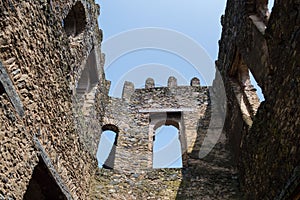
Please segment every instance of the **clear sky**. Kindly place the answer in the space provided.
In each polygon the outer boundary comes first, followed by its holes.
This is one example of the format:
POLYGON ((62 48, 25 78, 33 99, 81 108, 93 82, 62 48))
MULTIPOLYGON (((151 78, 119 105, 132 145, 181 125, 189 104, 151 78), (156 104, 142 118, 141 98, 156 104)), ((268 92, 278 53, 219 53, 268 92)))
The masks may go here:
MULTIPOLYGON (((153 0, 149 1, 143 0, 98 0, 100 7, 99 25, 104 34, 104 43, 118 34, 135 29, 149 27, 153 27, 175 31, 189 38, 199 45, 207 54, 211 63, 205 63, 203 58, 204 65, 213 69, 213 64, 217 57, 218 47, 218 41, 220 38, 221 33, 220 16, 224 13, 225 5, 225 0, 212 0, 208 1, 190 0, 186 1, 178 0, 153 0)), ((205 82, 197 70, 195 70, 189 60, 183 58, 168 51, 163 51, 159 49, 144 49, 137 51, 132 51, 124 55, 120 56, 112 63, 106 63, 106 75, 107 79, 112 81, 110 96, 120 96, 125 79, 135 83, 136 88, 143 87, 145 81, 150 75, 155 81, 157 86, 166 85, 169 76, 173 75, 177 78, 180 85, 188 85, 192 77, 196 76, 205 82)), ((103 51, 108 58, 110 55, 109 50, 106 50, 104 45, 103 51)))
MULTIPOLYGON (((104 34, 104 46, 102 49, 108 58, 113 52, 105 47, 105 43, 115 36, 134 29, 139 29, 147 27, 154 27, 174 31, 186 38, 200 46, 207 57, 203 58, 203 63, 213 69, 213 62, 217 59, 218 47, 218 41, 221 35, 220 17, 224 13, 225 7, 225 0, 212 0, 208 1, 194 0, 183 1, 181 0, 124 0, 99 0, 100 10, 99 25, 104 34), (209 59, 210 64, 204 61, 209 59)), ((145 80, 149 77, 155 78, 156 86, 166 85, 168 77, 172 75, 178 79, 178 83, 184 85, 189 84, 190 79, 196 76, 201 79, 201 82, 205 82, 197 70, 195 70, 189 60, 175 54, 168 49, 164 50, 157 48, 152 49, 144 48, 143 49, 127 52, 127 54, 118 56, 117 60, 111 63, 106 63, 105 70, 107 79, 112 81, 110 96, 121 96, 122 85, 125 80, 134 82, 137 89, 143 86, 145 80)), ((178 137, 177 130, 169 130, 175 127, 166 127, 159 130, 154 145, 154 151, 157 152, 153 157, 154 167, 165 166, 182 167, 181 159, 176 159, 180 153, 178 146, 179 141, 173 139, 178 137), (174 159, 168 164, 162 155, 166 152, 173 151, 174 159)), ((97 155, 100 163, 103 163, 106 158, 108 153, 103 149, 108 149, 108 141, 113 144, 113 138, 108 134, 101 138, 97 155)), ((116 47, 112 51, 126 45, 123 41, 117 42, 116 47)), ((180 48, 185 48, 178 44, 174 41, 175 45, 180 48)), ((194 52, 196 56, 199 52, 194 52)))
POLYGON ((181 145, 179 140, 178 129, 173 126, 162 126, 156 130, 155 133, 155 140, 153 144, 153 167, 155 168, 159 168, 176 167, 180 168, 182 167, 181 150, 181 145))
MULTIPOLYGON (((108 43, 113 39, 129 31, 151 27, 170 30, 180 34, 194 42, 203 49, 207 57, 203 56, 203 62, 205 66, 211 68, 211 76, 214 76, 214 60, 216 60, 218 55, 218 41, 221 36, 221 30, 220 17, 225 11, 226 0, 211 0, 207 1, 201 0, 112 0, 96 0, 100 7, 99 25, 104 34, 103 46, 102 50, 106 54, 107 60, 105 67, 106 78, 112 81, 110 95, 120 97, 123 85, 125 80, 134 82, 136 88, 141 88, 148 77, 153 77, 157 86, 166 86, 168 77, 172 75, 178 79, 179 85, 188 85, 191 78, 195 76, 201 79, 201 83, 211 85, 211 80, 204 80, 208 77, 202 77, 203 73, 198 71, 194 67, 189 56, 184 57, 173 52, 156 48, 131 49, 123 54, 117 55, 113 55, 117 50, 129 45, 125 42, 134 42, 135 38, 126 41, 126 37, 122 40, 115 40, 114 46, 110 45, 107 47, 106 43, 108 43), (115 57, 114 61, 110 61, 110 57, 115 57), (209 59, 208 63, 205 60, 209 59), (183 59, 188 57, 190 59, 183 59)), ((270 0, 269 8, 273 6, 274 0, 270 0)), ((147 35, 150 41, 155 39, 155 37, 151 38, 151 35, 147 35)), ((137 40, 143 36, 135 34, 137 40)), ((256 88, 257 86, 252 78, 252 82, 256 88)), ((260 91, 259 97, 263 99, 260 91)), ((175 47, 178 41, 174 41, 175 47)), ((182 48, 178 43, 177 47, 182 48)), ((191 52, 197 55, 198 52, 191 52)))
POLYGON ((190 0, 185 1, 181 0, 119 0, 97 0, 101 8, 100 11, 101 12, 99 21, 100 21, 99 25, 104 31, 104 41, 110 37, 120 33, 131 29, 149 27, 158 27, 176 30, 189 36, 199 42, 208 52, 213 59, 217 58, 218 41, 220 37, 221 27, 219 22, 222 13, 224 13, 225 5, 225 0, 212 0, 208 1, 190 0))
POLYGON ((112 131, 108 130, 107 131, 103 131, 101 135, 100 141, 98 146, 97 155, 98 165, 101 169, 102 167, 102 166, 105 162, 108 157, 113 145, 116 138, 116 133, 112 131))

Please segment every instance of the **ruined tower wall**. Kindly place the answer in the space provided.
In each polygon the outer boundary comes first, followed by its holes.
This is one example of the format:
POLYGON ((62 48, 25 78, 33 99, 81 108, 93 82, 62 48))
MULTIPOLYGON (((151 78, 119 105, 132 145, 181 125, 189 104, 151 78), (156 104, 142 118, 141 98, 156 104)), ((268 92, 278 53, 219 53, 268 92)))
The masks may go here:
MULTIPOLYGON (((120 131, 118 139, 118 143, 115 164, 115 169, 119 168, 123 170, 134 170, 147 169, 152 168, 152 146, 154 132, 160 122, 163 124, 168 120, 168 113, 179 113, 180 115, 178 122, 182 124, 180 129, 182 150, 190 153, 194 147, 197 136, 197 132, 198 120, 204 116, 208 103, 208 88, 199 86, 181 86, 173 85, 169 87, 153 87, 142 89, 129 90, 123 94, 123 99, 110 98, 109 103, 106 108, 104 124, 112 124, 118 127, 120 131), (121 147, 130 147, 131 152, 123 151, 121 147), (136 167, 131 165, 136 163, 136 167), (131 91, 130 95, 127 94, 131 91)), ((125 91, 128 90, 128 81, 124 86, 125 91)))
MULTIPOLYGON (((240 199, 236 171, 232 164, 232 158, 228 146, 228 140, 223 132, 213 142, 214 132, 219 130, 217 119, 211 124, 212 111, 211 100, 211 87, 199 86, 199 79, 193 79, 190 86, 177 86, 175 78, 169 78, 168 87, 155 87, 154 79, 146 79, 145 88, 135 89, 133 83, 125 82, 122 98, 110 98, 107 105, 103 124, 110 124, 118 127, 118 136, 114 154, 114 165, 110 165, 112 169, 99 169, 92 185, 91 199, 141 199, 145 198, 154 199, 204 199, 211 198, 240 199), (168 169, 153 168, 153 144, 156 137, 155 129, 164 124, 179 127, 179 138, 182 150, 183 168, 168 169), (200 151, 209 147, 213 147, 204 158, 200 157, 200 151)), ((166 160, 170 155, 165 155, 166 160)))
MULTIPOLYGON (((150 196, 158 198, 164 195, 172 199, 176 197, 181 180, 181 169, 168 169, 162 170, 153 168, 152 164, 154 135, 155 129, 171 120, 178 121, 180 128, 180 140, 183 153, 186 156, 194 151, 193 153, 199 153, 201 143, 197 134, 198 124, 198 120, 205 117, 207 113, 207 107, 209 103, 209 96, 208 87, 201 87, 199 83, 192 86, 177 86, 175 78, 169 80, 169 87, 155 87, 154 80, 149 84, 149 79, 147 79, 144 89, 135 89, 133 84, 129 82, 125 82, 122 98, 114 98, 110 97, 106 109, 103 125, 108 124, 115 125, 119 130, 113 167, 114 171, 100 170, 95 182, 94 189, 93 198, 100 198, 105 196, 108 198, 140 198, 150 196), (109 183, 119 177, 115 184, 119 188, 118 190, 112 189, 113 185, 109 183), (170 113, 179 113, 180 117, 172 116, 170 118, 170 113), (127 189, 127 192, 123 191, 126 187, 133 187, 127 189), (132 184, 128 185, 128 180, 131 180, 132 184), (143 176, 143 183, 139 183, 143 176), (96 189, 101 186, 101 190, 96 189)), ((183 162, 187 162, 188 158, 183 156, 183 162)))
POLYGON ((299 15, 300 5, 298 1, 276 1, 269 19, 269 14, 266 10, 267 1, 238 1, 228 0, 225 14, 222 18, 223 29, 218 60, 216 64, 221 73, 225 84, 228 101, 228 107, 226 125, 225 129, 232 143, 240 173, 240 178, 246 198, 265 199, 293 199, 299 190, 299 176, 297 172, 300 156, 299 143, 300 139, 299 108, 298 104, 299 94, 299 58, 299 30, 300 20, 299 15), (252 87, 245 79, 244 67, 249 69, 262 89, 265 100, 260 105, 257 111, 257 99, 252 87))
MULTIPOLYGON (((88 108, 93 107, 93 96, 97 95, 98 100, 105 96, 105 89, 97 86, 99 80, 104 88, 103 57, 99 49, 102 36, 98 29, 97 20, 99 13, 99 6, 92 1, 0 1, 0 80, 1 84, 0 103, 0 141, 1 145, 0 164, 1 173, 0 190, 0 199, 22 199, 28 185, 34 169, 39 159, 46 163, 48 168, 68 198, 81 199, 86 199, 89 188, 89 181, 93 175, 96 166, 95 154, 87 147, 81 134, 91 126, 84 121, 89 114, 77 100, 76 88, 79 84, 82 73, 87 65, 93 65, 98 75, 95 79, 92 87, 85 93, 86 98, 80 101, 88 108), (83 121, 84 126, 78 126, 77 121, 81 111, 86 113, 79 121, 83 121)), ((95 139, 93 145, 97 146, 99 135, 92 135, 95 139)), ((97 105, 97 111, 101 112, 101 105, 97 105)), ((99 118, 102 113, 95 113, 99 118)))

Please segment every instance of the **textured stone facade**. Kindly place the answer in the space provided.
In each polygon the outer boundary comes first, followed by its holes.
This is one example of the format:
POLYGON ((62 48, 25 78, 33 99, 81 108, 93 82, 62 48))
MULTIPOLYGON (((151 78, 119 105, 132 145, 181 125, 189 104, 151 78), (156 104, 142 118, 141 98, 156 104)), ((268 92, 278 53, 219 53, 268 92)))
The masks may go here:
POLYGON ((170 77, 168 83, 169 87, 154 87, 154 80, 148 79, 145 84, 145 89, 134 89, 133 83, 125 82, 122 99, 110 97, 105 112, 105 116, 103 121, 103 125, 111 124, 119 128, 119 132, 114 165, 114 169, 126 171, 137 170, 152 169, 152 145, 155 130, 164 124, 169 125, 178 126, 181 145, 181 150, 183 154, 192 152, 192 150, 196 145, 198 120, 203 117, 207 111, 207 107, 209 99, 208 88, 199 86, 177 86, 177 81, 174 77, 170 77))
POLYGON ((208 130, 216 130, 218 122, 211 124, 212 111, 210 91, 214 93, 211 87, 202 87, 198 78, 192 78, 190 86, 178 86, 176 77, 169 77, 168 82, 168 87, 155 87, 155 81, 149 77, 145 82, 145 89, 134 89, 133 83, 125 82, 123 89, 123 98, 114 98, 110 97, 107 105, 103 122, 104 126, 110 125, 118 128, 112 129, 118 131, 116 141, 108 158, 105 163, 105 168, 113 168, 113 170, 100 169, 92 186, 91 197, 95 199, 206 199, 210 198, 217 199, 240 199, 240 196, 237 171, 232 164, 232 158, 224 132, 219 136, 213 149, 205 158, 199 158, 201 148, 205 148, 205 138, 209 136, 208 130), (153 147, 155 136, 155 130, 163 125, 173 125, 179 130, 183 167, 182 169, 153 169, 153 147))
POLYGON ((267 1, 260 0, 254 1, 240 1, 228 0, 225 16, 222 17, 223 32, 220 42, 219 58, 216 64, 221 73, 225 84, 228 101, 228 108, 226 124, 226 132, 231 141, 240 173, 242 189, 246 199, 299 199, 299 171, 300 151, 299 147, 300 135, 299 97, 300 91, 300 70, 299 65, 300 61, 299 46, 300 37, 299 33, 300 23, 300 2, 296 0, 276 1, 271 14, 267 10, 267 1), (247 76, 249 70, 251 71, 263 92, 265 100, 258 106, 257 98, 247 76))
POLYGON ((248 0, 244 1, 228 0, 225 14, 221 19, 223 29, 218 59, 216 63, 217 71, 213 86, 201 87, 198 78, 191 79, 191 86, 178 86, 175 77, 170 77, 166 87, 155 87, 155 80, 147 78, 144 89, 135 89, 133 83, 125 82, 122 99, 108 97, 110 82, 105 80, 103 69, 105 56, 101 51, 102 31, 98 29, 97 20, 100 8, 91 0, 47 0, 34 1, 0 0, 0 199, 84 199, 300 199, 300 178, 299 174, 300 150, 300 112, 299 107, 300 83, 300 4, 299 0, 276 1, 271 14, 267 9, 267 0, 248 0), (183 165, 183 169, 153 169, 152 152, 156 129, 163 124, 175 126, 179 131, 183 165), (118 134, 116 143, 106 164, 109 169, 97 169, 96 152, 101 133, 106 130, 115 130, 118 134), (261 104, 250 81, 250 70, 263 91, 265 100, 261 104))
MULTIPOLYGON (((0 5, 0 101, 0 171, 0 199, 22 199, 26 191, 30 189, 32 174, 46 166, 49 172, 44 173, 55 180, 66 199, 87 199, 90 181, 97 166, 94 152, 99 141, 99 133, 90 132, 86 134, 93 124, 87 119, 91 116, 98 116, 97 124, 99 124, 101 116, 96 112, 102 110, 101 105, 97 105, 97 109, 89 109, 95 107, 93 102, 101 100, 100 90, 105 96, 105 89, 103 67, 103 58, 100 51, 101 33, 98 29, 97 20, 99 13, 99 6, 92 1, 27 1, 1 0, 0 5), (87 80, 83 78, 85 71, 91 71, 98 76, 87 80), (76 122, 81 121, 81 127, 76 122)), ((41 192, 44 188, 36 189, 35 195, 42 199, 41 192)), ((29 200, 35 197, 29 195, 29 200)))

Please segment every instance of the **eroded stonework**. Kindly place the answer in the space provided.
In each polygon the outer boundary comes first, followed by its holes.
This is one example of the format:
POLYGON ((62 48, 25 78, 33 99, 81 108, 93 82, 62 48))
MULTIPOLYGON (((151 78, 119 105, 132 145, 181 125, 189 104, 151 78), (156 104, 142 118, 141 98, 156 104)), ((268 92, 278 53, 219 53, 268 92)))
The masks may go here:
POLYGON ((211 87, 200 86, 200 79, 192 78, 190 86, 178 86, 175 76, 168 79, 168 87, 155 87, 154 79, 148 78, 145 82, 145 88, 135 90, 133 83, 125 82, 122 98, 109 98, 105 112, 103 124, 117 126, 118 134, 111 153, 103 166, 112 170, 99 169, 92 187, 91 196, 94 199, 208 199, 241 199, 239 188, 238 175, 233 163, 227 140, 219 125, 221 119, 217 120, 216 113, 212 113, 216 106, 212 106, 213 93, 215 93, 211 87), (153 160, 154 152, 153 147, 156 131, 161 125, 173 126, 178 129, 178 137, 181 145, 182 163, 182 169, 154 169, 153 160), (220 133, 213 144, 212 135, 219 129, 220 133), (200 158, 210 146, 214 147, 206 156, 200 158))
POLYGON ((296 0, 280 1, 275 0, 271 14, 267 11, 267 0, 240 1, 228 0, 225 14, 222 18, 223 31, 220 43, 219 57, 216 64, 222 75, 226 89, 228 101, 228 109, 225 130, 231 142, 239 170, 242 189, 246 199, 299 199, 300 183, 299 169, 300 153, 299 143, 300 139, 300 114, 299 110, 300 80, 300 47, 299 43, 300 39, 300 2, 296 0), (245 68, 252 73, 262 90, 265 99, 257 108, 253 89, 243 82, 243 72, 245 68))
POLYGON ((148 78, 144 89, 135 89, 133 83, 125 82, 122 99, 108 97, 110 82, 105 79, 103 67, 106 58, 101 51, 102 32, 99 28, 97 22, 100 7, 92 0, 46 0, 34 1, 0 0, 0 199, 118 199, 300 199, 299 163, 300 159, 300 112, 299 107, 300 83, 300 0, 276 1, 271 13, 267 8, 267 0, 248 0, 244 1, 228 0, 225 15, 220 19, 223 28, 218 59, 216 63, 217 70, 215 79, 212 86, 202 87, 198 78, 191 80, 191 86, 178 86, 175 76, 169 78, 167 87, 155 87, 154 79, 148 78), (163 124, 178 127, 182 154, 183 169, 152 169, 153 143, 156 128, 163 124), (113 129, 117 127, 118 139, 107 166, 114 169, 97 169, 96 153, 100 137, 104 130, 113 129), (262 89, 265 99, 261 104, 251 83, 249 70, 262 89))
MULTIPOLYGON (((82 72, 86 68, 90 67, 89 58, 91 53, 94 60, 92 64, 97 73, 97 80, 92 87, 83 92, 82 103, 88 104, 85 97, 89 96, 90 100, 95 102, 95 92, 101 100, 100 92, 104 86, 103 62, 100 50, 100 44, 102 36, 97 24, 97 18, 99 14, 99 6, 92 1, 27 1, 1 0, 0 5, 0 66, 1 70, 0 83, 1 87, 0 100, 0 171, 0 199, 22 199, 29 186, 29 182, 39 163, 43 166, 47 166, 48 170, 44 175, 56 180, 57 187, 61 190, 67 199, 88 199, 89 184, 97 166, 94 152, 88 147, 92 146, 86 143, 86 135, 93 138, 95 150, 99 139, 99 132, 86 134, 91 127, 91 123, 87 118, 91 115, 80 104, 76 92, 82 72), (65 19, 71 14, 74 21, 65 19), (77 121, 82 121, 80 128, 77 121)), ((41 197, 48 192, 35 186, 36 191, 30 194, 41 197)), ((97 105, 97 109, 91 109, 96 114, 102 105, 97 105)), ((38 180, 34 180, 31 184, 35 184, 38 180)), ((33 195, 27 197, 33 199, 33 195)), ((101 120, 99 116, 97 123, 101 120)), ((96 107, 91 103, 91 107, 96 107)))

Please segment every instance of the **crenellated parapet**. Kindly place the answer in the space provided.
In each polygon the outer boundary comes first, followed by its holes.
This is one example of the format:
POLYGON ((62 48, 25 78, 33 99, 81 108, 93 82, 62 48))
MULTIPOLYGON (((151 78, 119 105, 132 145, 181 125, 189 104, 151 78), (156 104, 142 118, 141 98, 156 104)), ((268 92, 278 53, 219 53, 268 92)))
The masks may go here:
POLYGON ((134 93, 135 89, 134 84, 132 82, 126 81, 125 82, 123 87, 122 98, 123 100, 128 101, 133 93, 134 93))
MULTIPOLYGON (((109 123, 114 122, 119 124, 113 124, 118 127, 120 132, 114 157, 113 168, 117 170, 123 170, 129 172, 133 169, 140 171, 148 170, 153 168, 152 163, 152 157, 153 143, 155 139, 155 132, 161 125, 171 125, 176 127, 179 131, 179 138, 181 145, 181 151, 183 155, 182 160, 183 166, 187 166, 189 156, 198 154, 200 149, 200 138, 204 138, 205 131, 201 132, 201 137, 198 128, 199 119, 203 119, 208 117, 209 109, 209 87, 205 86, 200 86, 200 81, 197 77, 192 78, 189 85, 178 85, 177 80, 174 76, 168 77, 167 86, 161 86, 157 87, 153 78, 146 78, 144 88, 135 88, 133 82, 125 81, 122 94, 122 98, 110 98, 106 106, 105 117, 105 122, 109 123), (129 150, 127 147, 131 147, 129 150)), ((202 122, 207 124, 207 120, 202 122)))
POLYGON ((199 87, 200 87, 200 80, 196 77, 192 78, 188 87, 188 85, 178 86, 177 81, 177 79, 173 76, 168 77, 167 86, 162 86, 156 87, 155 84, 155 80, 152 78, 147 78, 145 82, 145 87, 143 88, 135 88, 134 83, 127 81, 124 82, 122 94, 122 99, 126 101, 130 100, 131 96, 133 95, 136 90, 143 90, 147 91, 151 90, 152 91, 164 89, 179 88, 199 87))

